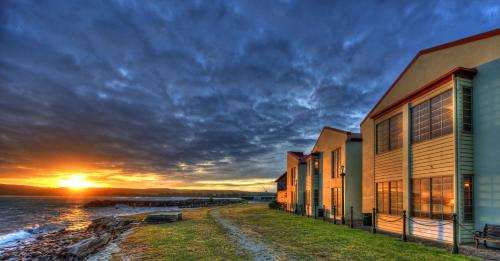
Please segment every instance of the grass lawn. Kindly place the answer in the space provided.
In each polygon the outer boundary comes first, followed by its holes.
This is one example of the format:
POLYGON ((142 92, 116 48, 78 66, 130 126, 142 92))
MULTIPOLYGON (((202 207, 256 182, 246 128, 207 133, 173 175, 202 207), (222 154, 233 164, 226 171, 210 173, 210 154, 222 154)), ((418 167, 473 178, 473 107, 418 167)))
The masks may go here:
POLYGON ((304 260, 417 260, 421 261, 440 260, 471 260, 470 258, 460 255, 452 255, 446 250, 426 246, 417 243, 403 242, 396 238, 380 234, 373 234, 369 232, 328 223, 291 214, 269 209, 264 205, 236 205, 220 209, 221 216, 229 220, 240 227, 246 233, 258 238, 269 245, 304 260))
POLYGON ((226 232, 221 228, 212 220, 208 216, 206 207, 200 209, 186 210, 182 211, 184 221, 180 222, 170 223, 155 225, 145 225, 132 232, 126 239, 120 243, 121 252, 114 255, 112 260, 222 260, 247 260, 252 259, 250 255, 240 250, 233 241, 228 238, 226 232))
MULTIPOLYGON (((420 261, 443 260, 472 260, 461 255, 452 255, 447 250, 425 246, 421 244, 401 241, 397 238, 332 224, 283 212, 268 209, 265 204, 239 204, 219 208, 220 216, 240 228, 249 238, 259 240, 272 249, 278 250, 300 260, 416 260, 420 261)), ((121 252, 113 256, 113 260, 253 260, 251 254, 240 249, 227 232, 208 216, 208 209, 203 208, 183 211, 184 221, 157 225, 147 225, 141 226, 120 243, 121 252)))

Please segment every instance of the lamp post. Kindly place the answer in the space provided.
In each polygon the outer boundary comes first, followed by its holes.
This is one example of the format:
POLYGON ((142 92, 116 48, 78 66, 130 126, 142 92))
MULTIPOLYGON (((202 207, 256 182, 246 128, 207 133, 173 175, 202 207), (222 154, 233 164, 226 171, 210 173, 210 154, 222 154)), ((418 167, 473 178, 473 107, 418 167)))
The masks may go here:
POLYGON ((341 180, 342 188, 341 186, 342 192, 342 205, 341 220, 341 224, 344 225, 345 225, 345 199, 344 201, 345 197, 344 180, 346 173, 345 175, 344 169, 344 165, 341 166, 341 170, 340 177, 341 175, 341 180))

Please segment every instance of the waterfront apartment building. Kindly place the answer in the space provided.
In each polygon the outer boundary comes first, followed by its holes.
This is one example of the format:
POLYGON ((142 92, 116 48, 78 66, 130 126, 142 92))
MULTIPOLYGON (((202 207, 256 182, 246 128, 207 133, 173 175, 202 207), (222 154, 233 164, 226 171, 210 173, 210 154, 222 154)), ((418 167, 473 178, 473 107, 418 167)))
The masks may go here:
POLYGON ((362 208, 364 213, 372 213, 373 208, 377 209, 376 221, 378 229, 401 233, 403 220, 397 220, 405 209, 410 220, 407 224, 407 230, 411 235, 436 240, 451 242, 453 237, 452 216, 456 213, 460 227, 458 237, 460 243, 471 242, 473 237, 469 230, 482 230, 486 223, 500 224, 500 163, 499 159, 500 137, 500 29, 420 51, 360 124, 363 137, 362 168, 362 208))
POLYGON ((277 185, 277 193, 276 200, 278 203, 286 208, 287 204, 287 200, 288 196, 287 191, 287 172, 285 171, 282 175, 275 180, 275 181, 277 185))
MULTIPOLYGON (((320 169, 318 172, 318 183, 319 187, 318 192, 318 197, 322 199, 318 203, 319 208, 324 209, 326 217, 331 220, 335 215, 337 220, 341 221, 343 211, 346 221, 350 216, 350 207, 353 206, 354 220, 361 220, 361 168, 362 170, 361 157, 362 153, 361 134, 346 131, 329 127, 324 127, 313 148, 311 154, 317 156, 320 169), (333 210, 336 212, 334 216, 333 210)), ((313 200, 316 195, 312 193, 313 200)), ((312 164, 314 172, 314 160, 312 164)))
POLYGON ((301 152, 289 151, 287 154, 287 196, 287 210, 290 211, 300 213, 304 213, 305 209, 305 204, 304 206, 305 198, 305 188, 306 166, 306 156, 301 152))

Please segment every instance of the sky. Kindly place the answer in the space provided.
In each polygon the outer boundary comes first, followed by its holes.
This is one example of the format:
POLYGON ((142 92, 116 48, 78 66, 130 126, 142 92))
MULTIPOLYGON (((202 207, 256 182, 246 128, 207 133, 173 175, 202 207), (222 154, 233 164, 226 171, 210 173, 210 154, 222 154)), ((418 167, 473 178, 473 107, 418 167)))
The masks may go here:
POLYGON ((285 170, 286 150, 309 152, 324 125, 358 132, 361 120, 419 50, 500 27, 500 1, 169 1, 20 1, 0 1, 0 183, 61 187, 69 180, 81 180, 92 186, 146 188, 157 187, 203 189, 233 189, 253 191, 275 190, 274 180, 285 170))

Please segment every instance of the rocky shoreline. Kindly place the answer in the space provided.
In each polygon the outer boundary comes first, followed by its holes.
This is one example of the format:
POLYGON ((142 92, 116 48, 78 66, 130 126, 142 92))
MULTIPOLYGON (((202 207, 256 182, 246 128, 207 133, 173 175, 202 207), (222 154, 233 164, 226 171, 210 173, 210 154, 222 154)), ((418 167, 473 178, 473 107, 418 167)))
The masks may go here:
POLYGON ((84 260, 91 255, 96 253, 105 248, 108 243, 120 237, 123 233, 139 224, 139 221, 126 217, 105 217, 93 220, 86 229, 76 230, 69 230, 63 229, 49 233, 40 235, 33 240, 25 242, 21 242, 14 247, 4 250, 0 255, 0 260, 6 260, 10 261, 19 260, 36 260, 41 261, 64 260, 84 260))

